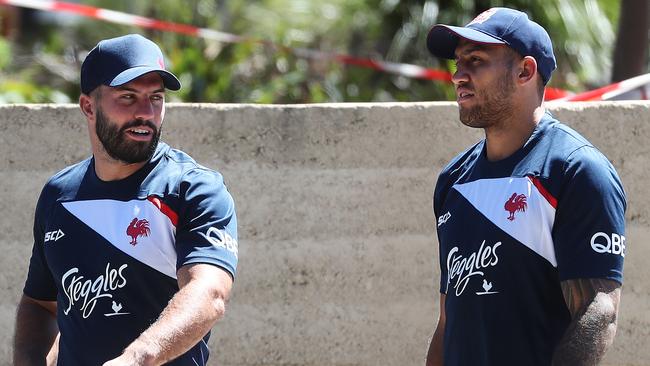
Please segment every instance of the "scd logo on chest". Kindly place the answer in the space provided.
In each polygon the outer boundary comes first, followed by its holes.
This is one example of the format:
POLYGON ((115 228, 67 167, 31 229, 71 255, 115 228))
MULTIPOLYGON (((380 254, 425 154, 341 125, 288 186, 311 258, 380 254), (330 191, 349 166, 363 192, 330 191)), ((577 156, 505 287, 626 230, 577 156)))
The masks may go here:
POLYGON ((614 233, 610 235, 606 233, 601 232, 597 232, 592 236, 590 241, 592 249, 598 253, 606 253, 618 255, 625 257, 625 248, 626 250, 625 241, 625 236, 614 233))

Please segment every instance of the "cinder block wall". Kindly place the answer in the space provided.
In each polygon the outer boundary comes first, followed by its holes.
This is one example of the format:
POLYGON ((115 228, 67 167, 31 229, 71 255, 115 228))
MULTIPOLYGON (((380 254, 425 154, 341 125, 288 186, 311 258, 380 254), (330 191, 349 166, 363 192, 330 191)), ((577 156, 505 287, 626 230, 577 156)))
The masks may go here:
MULTIPOLYGON (((437 173, 451 157, 482 137, 482 132, 459 125, 455 103, 410 103, 406 104, 336 104, 280 106, 196 104, 169 104, 164 127, 164 140, 194 156, 201 163, 222 172, 237 203, 240 228, 240 267, 226 318, 215 327, 211 343, 213 363, 221 365, 422 365, 437 314, 437 246, 432 208, 432 193, 437 173)), ((0 238, 0 364, 10 364, 15 306, 21 292, 32 244, 31 231, 34 207, 43 182, 58 170, 90 155, 86 125, 76 105, 0 106, 0 201, 4 207, 0 238)), ((606 357, 605 365, 650 365, 650 267, 645 263, 650 254, 650 196, 647 185, 650 180, 650 104, 644 103, 550 104, 557 117, 585 135, 611 159, 623 180, 629 199, 625 277, 618 332, 614 345, 606 357)))

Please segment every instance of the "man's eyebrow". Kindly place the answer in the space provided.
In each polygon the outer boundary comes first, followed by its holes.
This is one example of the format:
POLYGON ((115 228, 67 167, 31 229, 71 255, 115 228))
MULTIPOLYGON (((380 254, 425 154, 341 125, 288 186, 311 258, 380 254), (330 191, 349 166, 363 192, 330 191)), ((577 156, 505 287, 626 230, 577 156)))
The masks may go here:
MULTIPOLYGON (((136 93, 138 93, 142 91, 140 90, 126 86, 119 86, 115 88, 122 91, 128 91, 136 93)), ((153 91, 152 93, 163 93, 165 92, 165 88, 164 86, 160 88, 153 91)))
POLYGON ((487 46, 479 44, 471 44, 471 45, 465 48, 459 52, 455 52, 455 54, 456 58, 457 58, 462 55, 466 55, 477 51, 485 51, 487 48, 487 46))

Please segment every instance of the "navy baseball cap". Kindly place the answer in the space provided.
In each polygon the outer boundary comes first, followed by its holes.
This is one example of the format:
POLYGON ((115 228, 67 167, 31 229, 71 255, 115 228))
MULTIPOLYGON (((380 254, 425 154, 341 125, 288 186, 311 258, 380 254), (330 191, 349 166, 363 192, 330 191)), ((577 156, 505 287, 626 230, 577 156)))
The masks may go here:
POLYGON ((537 62, 538 70, 545 84, 549 81, 552 73, 556 68, 556 61, 551 40, 545 29, 538 24, 529 19, 526 13, 508 8, 496 7, 485 11, 478 16, 464 27, 452 26, 439 24, 434 26, 430 31, 427 38, 427 48, 435 56, 448 59, 455 59, 454 53, 460 38, 476 43, 497 45, 501 44, 509 46, 523 56, 532 56, 537 62))
POLYGON ((139 34, 131 34, 123 36, 100 41, 88 54, 81 66, 81 89, 84 94, 88 94, 101 85, 105 85, 113 87, 122 85, 150 72, 157 72, 162 78, 165 88, 172 90, 179 90, 181 85, 176 76, 165 69, 164 59, 161 49, 153 42, 139 34))

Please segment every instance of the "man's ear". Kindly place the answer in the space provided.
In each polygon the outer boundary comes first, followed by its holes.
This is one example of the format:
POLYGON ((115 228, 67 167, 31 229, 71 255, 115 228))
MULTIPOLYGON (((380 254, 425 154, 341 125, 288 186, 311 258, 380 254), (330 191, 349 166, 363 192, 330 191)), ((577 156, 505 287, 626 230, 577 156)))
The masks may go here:
POLYGON ((86 117, 87 119, 91 119, 91 120, 95 118, 95 109, 94 102, 95 104, 94 98, 86 94, 82 93, 79 98, 79 105, 82 112, 86 117))
POLYGON ((536 60, 531 56, 526 56, 521 60, 519 72, 517 76, 520 84, 525 84, 529 82, 535 82, 535 77, 538 73, 536 60))

